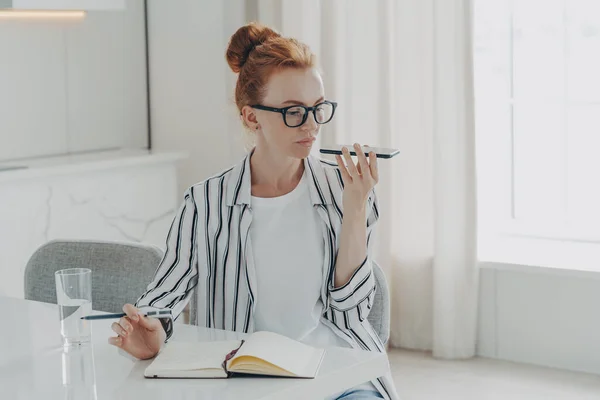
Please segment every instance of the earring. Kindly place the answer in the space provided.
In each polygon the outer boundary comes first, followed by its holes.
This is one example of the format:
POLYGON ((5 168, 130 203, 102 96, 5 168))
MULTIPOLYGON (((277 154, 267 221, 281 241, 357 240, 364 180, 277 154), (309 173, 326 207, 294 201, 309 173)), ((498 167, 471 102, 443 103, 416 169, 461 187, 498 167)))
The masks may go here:
POLYGON ((258 125, 254 128, 257 130, 261 127, 258 125))

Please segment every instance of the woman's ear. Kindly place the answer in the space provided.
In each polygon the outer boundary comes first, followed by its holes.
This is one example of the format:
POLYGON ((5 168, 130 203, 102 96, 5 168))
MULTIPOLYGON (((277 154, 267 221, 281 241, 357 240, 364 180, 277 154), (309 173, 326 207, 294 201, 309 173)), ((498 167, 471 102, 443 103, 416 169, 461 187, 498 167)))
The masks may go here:
POLYGON ((248 128, 252 130, 256 130, 259 125, 258 121, 257 120, 255 110, 251 107, 246 105, 242 108, 241 113, 241 117, 244 123, 248 128))

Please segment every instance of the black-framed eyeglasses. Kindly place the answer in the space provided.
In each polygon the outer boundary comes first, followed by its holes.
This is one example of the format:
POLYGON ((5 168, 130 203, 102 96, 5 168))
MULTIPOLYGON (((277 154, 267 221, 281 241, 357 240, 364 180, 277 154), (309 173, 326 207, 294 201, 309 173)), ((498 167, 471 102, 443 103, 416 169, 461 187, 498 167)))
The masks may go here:
POLYGON ((312 112, 315 120, 318 124, 325 124, 331 121, 335 112, 337 106, 337 102, 328 101, 324 101, 312 107, 308 107, 301 105, 297 105, 281 108, 277 108, 260 105, 251 105, 252 108, 268 111, 275 112, 282 114, 285 125, 292 128, 302 126, 306 121, 309 113, 312 112))

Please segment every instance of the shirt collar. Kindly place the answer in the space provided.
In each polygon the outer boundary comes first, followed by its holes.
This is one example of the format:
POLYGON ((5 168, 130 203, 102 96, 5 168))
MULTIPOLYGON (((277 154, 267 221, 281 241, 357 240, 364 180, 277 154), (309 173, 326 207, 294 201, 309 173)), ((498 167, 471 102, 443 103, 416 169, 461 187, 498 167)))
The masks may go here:
MULTIPOLYGON (((251 204, 251 180, 250 159, 252 152, 249 152, 241 161, 232 168, 228 182, 227 189, 227 205, 230 206, 236 205, 251 204)), ((304 161, 305 169, 304 173, 309 187, 310 195, 313 205, 321 205, 332 204, 332 196, 330 186, 322 162, 316 157, 309 155, 304 161)))

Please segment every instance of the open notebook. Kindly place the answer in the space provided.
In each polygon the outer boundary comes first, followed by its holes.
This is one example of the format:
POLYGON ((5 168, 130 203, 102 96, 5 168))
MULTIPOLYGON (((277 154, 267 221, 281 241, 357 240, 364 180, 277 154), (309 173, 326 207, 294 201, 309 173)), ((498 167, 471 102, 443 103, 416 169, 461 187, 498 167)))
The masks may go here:
POLYGON ((189 342, 169 342, 146 369, 144 375, 148 378, 227 378, 235 373, 301 378, 312 378, 316 376, 324 356, 324 350, 311 347, 281 335, 270 332, 262 331, 251 334, 245 341, 189 342))

